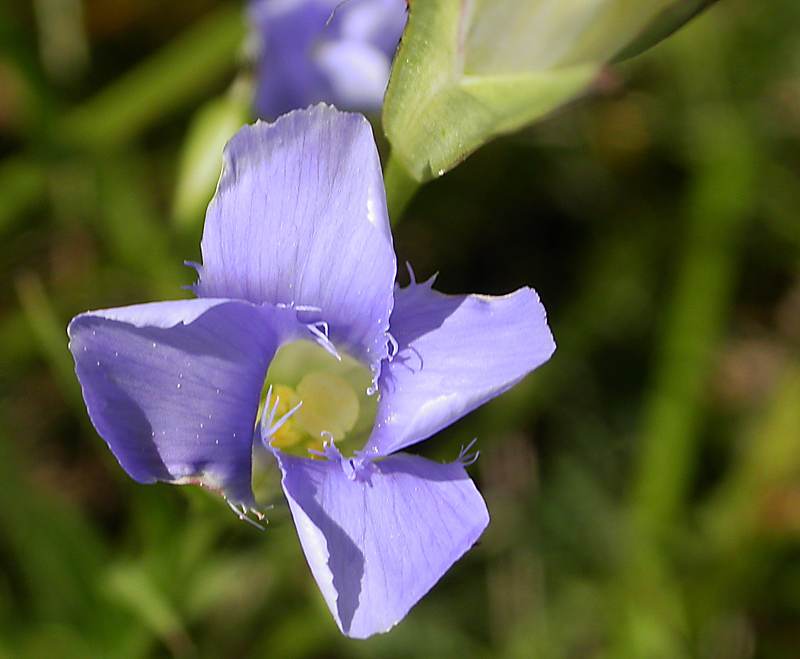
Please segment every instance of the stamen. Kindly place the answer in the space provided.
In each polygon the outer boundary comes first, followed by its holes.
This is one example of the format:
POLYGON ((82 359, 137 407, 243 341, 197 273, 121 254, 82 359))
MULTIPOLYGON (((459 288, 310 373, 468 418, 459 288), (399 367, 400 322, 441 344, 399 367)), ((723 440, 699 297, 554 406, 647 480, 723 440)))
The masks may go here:
POLYGON ((339 361, 343 360, 333 344, 328 337, 329 329, 327 322, 323 321, 315 321, 317 322, 307 324, 306 327, 316 339, 317 343, 330 354, 339 361))
POLYGON ((323 321, 318 321, 312 324, 317 328, 324 334, 325 338, 329 338, 329 327, 327 322, 323 321))
MULTIPOLYGON (((270 383, 266 396, 263 414, 266 414, 266 428, 271 428, 277 408, 279 403, 280 397, 276 395, 276 399, 273 406, 270 407, 273 389, 272 385, 270 383)), ((262 415, 262 429, 264 419, 262 415)))
POLYGON ((303 401, 301 400, 275 422, 275 416, 280 400, 280 396, 276 394, 274 403, 270 406, 273 388, 271 384, 268 389, 265 401, 264 413, 262 413, 261 432, 261 438, 265 448, 270 449, 269 445, 270 441, 281 427, 302 407, 303 401))
POLYGON ((271 427, 268 432, 268 436, 271 437, 302 407, 303 401, 301 400, 291 409, 285 414, 273 425, 271 427))

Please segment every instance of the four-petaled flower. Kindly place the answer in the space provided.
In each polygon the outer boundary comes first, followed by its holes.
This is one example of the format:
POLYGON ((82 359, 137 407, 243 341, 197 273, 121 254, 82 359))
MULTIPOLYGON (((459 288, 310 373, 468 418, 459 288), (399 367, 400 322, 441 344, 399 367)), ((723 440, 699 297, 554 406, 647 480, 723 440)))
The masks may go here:
POLYGON ((259 48, 255 107, 260 117, 269 118, 322 101, 330 103, 347 110, 372 111, 380 108, 387 83, 392 60, 407 18, 407 0, 254 0, 249 6, 249 16, 259 48))
POLYGON ((196 299, 145 304, 80 314, 69 325, 70 346, 91 420, 127 473, 139 482, 198 483, 220 491, 236 511, 246 515, 255 505, 251 484, 253 446, 262 440, 273 453, 282 472, 282 484, 309 566, 340 629, 351 637, 363 637, 392 628, 478 538, 490 520, 483 499, 465 471, 463 458, 445 465, 398 451, 425 439, 507 389, 549 358, 555 348, 538 295, 528 287, 502 297, 444 295, 433 290, 429 282, 395 288, 396 265, 379 160, 368 121, 321 105, 242 129, 225 148, 223 175, 206 217, 196 299), (315 341, 334 353, 345 352, 369 366, 378 395, 376 422, 363 449, 345 458, 330 440, 321 455, 301 457, 276 448, 271 441, 279 423, 268 400, 260 421, 256 418, 267 369, 281 345, 303 339, 315 341))

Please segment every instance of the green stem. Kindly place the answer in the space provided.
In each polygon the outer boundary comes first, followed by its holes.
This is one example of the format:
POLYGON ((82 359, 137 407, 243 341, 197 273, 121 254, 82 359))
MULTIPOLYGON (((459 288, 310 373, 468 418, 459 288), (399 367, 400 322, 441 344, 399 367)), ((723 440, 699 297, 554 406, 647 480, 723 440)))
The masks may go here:
POLYGON ((748 132, 741 119, 719 110, 698 125, 692 142, 694 151, 705 158, 698 163, 695 188, 690 192, 687 210, 689 224, 685 251, 664 325, 664 342, 658 360, 652 393, 646 403, 633 498, 634 529, 640 541, 658 541, 678 513, 693 474, 696 451, 697 428, 704 403, 703 392, 709 378, 715 346, 722 334, 736 273, 740 240, 753 201, 755 157, 748 141, 748 132))
POLYGON ((55 138, 71 146, 90 148, 106 146, 117 146, 130 140, 161 118, 199 96, 234 66, 245 34, 241 8, 235 5, 227 5, 210 15, 128 74, 120 78, 91 99, 69 113, 55 129, 55 138))
POLYGON ((679 265, 674 290, 667 304, 660 352, 655 368, 655 380, 645 404, 638 459, 634 467, 634 481, 630 499, 630 554, 619 581, 615 585, 623 614, 609 657, 627 656, 670 657, 685 656, 675 640, 686 633, 685 606, 664 549, 674 528, 678 525, 697 463, 697 432, 706 403, 704 394, 713 366, 714 351, 723 333, 734 284, 742 234, 753 203, 756 159, 750 144, 748 130, 742 119, 720 105, 705 107, 689 141, 698 159, 685 210, 687 225, 684 254, 679 265))
POLYGON ((384 179, 386 190, 389 214, 392 224, 396 226, 402 218, 409 203, 419 188, 421 183, 414 179, 394 155, 390 154, 384 173, 384 179))

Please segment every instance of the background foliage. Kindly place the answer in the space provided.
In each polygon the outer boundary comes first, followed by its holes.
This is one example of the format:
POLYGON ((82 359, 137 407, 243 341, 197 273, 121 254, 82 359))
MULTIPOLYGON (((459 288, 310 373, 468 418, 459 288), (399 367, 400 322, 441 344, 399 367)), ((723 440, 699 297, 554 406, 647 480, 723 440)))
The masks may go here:
POLYGON ((482 541, 391 634, 360 643, 340 637, 307 570, 285 507, 279 500, 263 535, 236 520, 220 500, 191 488, 137 485, 127 478, 87 421, 67 350, 64 327, 81 310, 179 296, 194 274, 180 262, 198 258, 202 213, 185 196, 185 140, 206 126, 243 83, 241 6, 212 2, 36 0, 0 6, 0 239, 0 496, 0 657, 615 657, 791 658, 800 646, 800 47, 800 5, 794 0, 722 2, 653 51, 604 73, 591 95, 533 128, 485 147, 447 176, 423 187, 395 232, 399 256, 412 262, 420 278, 440 270, 440 289, 502 293, 528 283, 536 287, 548 308, 559 348, 552 361, 514 390, 418 449, 430 456, 449 460, 476 434, 483 454, 471 473, 479 480, 494 519, 482 541))

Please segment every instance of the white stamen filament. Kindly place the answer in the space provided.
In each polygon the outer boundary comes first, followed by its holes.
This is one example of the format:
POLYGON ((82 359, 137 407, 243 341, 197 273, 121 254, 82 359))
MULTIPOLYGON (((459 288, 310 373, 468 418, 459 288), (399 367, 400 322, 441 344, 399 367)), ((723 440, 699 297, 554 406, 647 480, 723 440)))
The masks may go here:
POLYGON ((261 430, 262 438, 265 447, 269 449, 269 443, 272 438, 283 425, 302 407, 303 401, 299 401, 296 405, 275 421, 275 415, 281 398, 276 394, 274 404, 270 405, 272 397, 272 385, 269 385, 264 407, 266 418, 262 418, 261 430))
POLYGON ((342 358, 329 338, 328 334, 329 330, 328 325, 325 321, 319 321, 314 323, 310 323, 306 326, 310 333, 315 337, 318 344, 341 363, 342 358))

